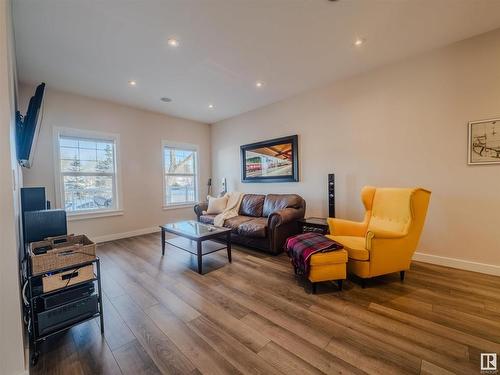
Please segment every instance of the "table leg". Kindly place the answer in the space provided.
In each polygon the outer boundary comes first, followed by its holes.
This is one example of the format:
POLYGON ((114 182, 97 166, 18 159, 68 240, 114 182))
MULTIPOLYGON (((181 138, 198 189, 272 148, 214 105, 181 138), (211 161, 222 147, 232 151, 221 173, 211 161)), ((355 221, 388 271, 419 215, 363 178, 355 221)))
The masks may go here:
POLYGON ((202 274, 202 243, 201 241, 197 241, 197 255, 198 269, 198 273, 201 274, 202 274))
POLYGON ((228 232, 227 235, 226 242, 227 250, 227 254, 229 263, 233 262, 232 261, 231 252, 231 232, 228 232))
POLYGON ((164 256, 165 252, 165 231, 162 227, 161 232, 161 236, 162 252, 162 256, 164 256))
POLYGON ((317 290, 317 283, 315 282, 311 282, 312 290, 312 294, 316 294, 317 290))
POLYGON ((100 259, 97 259, 96 263, 98 280, 97 279, 98 285, 98 297, 100 312, 100 325, 101 335, 104 334, 104 325, 103 308, 102 289, 101 280, 100 263, 100 259))

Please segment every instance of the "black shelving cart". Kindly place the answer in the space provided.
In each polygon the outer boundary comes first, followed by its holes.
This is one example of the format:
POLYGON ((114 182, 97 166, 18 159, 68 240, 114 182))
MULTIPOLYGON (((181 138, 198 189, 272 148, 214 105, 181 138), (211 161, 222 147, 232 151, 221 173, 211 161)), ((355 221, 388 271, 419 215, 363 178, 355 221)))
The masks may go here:
MULTIPOLYGON (((48 338, 70 329, 75 326, 82 323, 99 317, 101 334, 104 334, 104 327, 101 280, 100 263, 100 259, 96 257, 93 259, 82 263, 74 264, 60 268, 51 270, 50 273, 59 273, 67 271, 80 269, 83 267, 95 264, 94 277, 83 281, 62 287, 62 288, 47 292, 40 291, 35 285, 40 285, 41 280, 48 272, 33 274, 31 268, 31 262, 29 258, 26 264, 26 294, 23 290, 23 294, 26 298, 25 301, 26 315, 28 318, 26 322, 28 329, 30 345, 31 365, 36 365, 39 355, 39 344, 48 338), (65 291, 70 288, 74 288, 90 282, 97 283, 97 291, 94 290, 91 296, 97 296, 97 312, 90 314, 90 313, 77 318, 69 320, 68 322, 47 333, 40 334, 38 328, 38 314, 36 306, 36 300, 42 297, 52 296, 65 291)), ((72 303, 79 300, 73 300, 68 303, 72 303)), ((64 306, 64 303, 58 306, 64 306)))

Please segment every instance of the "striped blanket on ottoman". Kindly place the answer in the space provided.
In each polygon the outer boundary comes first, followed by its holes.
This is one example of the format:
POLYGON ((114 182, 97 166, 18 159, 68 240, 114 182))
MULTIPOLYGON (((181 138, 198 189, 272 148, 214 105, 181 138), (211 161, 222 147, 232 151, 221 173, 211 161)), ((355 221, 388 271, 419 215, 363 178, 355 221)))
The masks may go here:
POLYGON ((307 276, 309 275, 310 257, 314 254, 320 252, 328 252, 343 249, 342 245, 318 233, 309 232, 290 237, 286 240, 285 247, 285 251, 291 259, 291 262, 294 267, 295 273, 307 276))

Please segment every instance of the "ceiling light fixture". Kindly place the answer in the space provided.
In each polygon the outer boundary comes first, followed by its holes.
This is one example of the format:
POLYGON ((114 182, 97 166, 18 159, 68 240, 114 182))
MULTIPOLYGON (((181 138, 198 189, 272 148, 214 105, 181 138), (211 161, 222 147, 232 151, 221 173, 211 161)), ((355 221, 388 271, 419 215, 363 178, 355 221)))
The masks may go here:
POLYGON ((129 80, 128 82, 130 86, 136 86, 137 84, 138 83, 134 80, 129 80))
POLYGON ((160 98, 161 101, 167 103, 173 102, 172 101, 172 99, 167 97, 164 97, 160 98))
POLYGON ((208 107, 209 109, 213 109, 216 107, 212 104, 209 104, 208 107))
POLYGON ((261 81, 257 81, 255 84, 256 87, 259 88, 263 87, 264 86, 264 82, 261 81))
POLYGON ((355 46, 360 46, 365 43, 365 39, 361 38, 357 38, 354 43, 355 46))
POLYGON ((179 41, 175 38, 169 38, 167 41, 168 45, 172 47, 178 47, 179 45, 179 41))

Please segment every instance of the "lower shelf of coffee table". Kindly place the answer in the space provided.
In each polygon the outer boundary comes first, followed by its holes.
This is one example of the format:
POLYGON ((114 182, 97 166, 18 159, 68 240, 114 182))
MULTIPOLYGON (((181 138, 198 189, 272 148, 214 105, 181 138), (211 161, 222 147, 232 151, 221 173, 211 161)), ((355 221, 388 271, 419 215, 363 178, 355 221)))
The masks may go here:
MULTIPOLYGON (((166 240, 165 243, 195 255, 197 255, 197 241, 188 239, 180 236, 166 240)), ((225 244, 211 240, 206 240, 201 242, 202 250, 202 255, 207 255, 214 252, 222 250, 227 249, 226 243, 225 244)))

